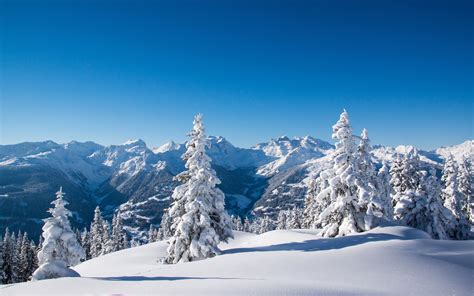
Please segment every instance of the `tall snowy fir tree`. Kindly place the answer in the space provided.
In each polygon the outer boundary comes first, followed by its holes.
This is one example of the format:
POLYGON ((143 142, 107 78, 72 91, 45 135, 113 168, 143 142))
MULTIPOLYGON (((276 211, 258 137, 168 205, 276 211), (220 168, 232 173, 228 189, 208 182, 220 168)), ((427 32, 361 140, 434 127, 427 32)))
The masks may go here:
MULTIPOLYGON (((316 198, 318 193, 317 188, 317 184, 318 182, 314 179, 310 179, 308 186, 308 189, 305 196, 305 200, 303 216, 303 227, 308 228, 312 228, 315 226, 314 223, 317 218, 322 210, 318 205, 318 202, 316 198)), ((321 176, 318 180, 319 181, 321 180, 321 176)), ((327 206, 328 204, 324 205, 327 206)))
POLYGON ((90 250, 91 258, 99 257, 104 251, 105 240, 104 229, 104 220, 102 217, 101 212, 99 206, 95 207, 94 217, 90 229, 90 250))
POLYGON ((385 161, 382 166, 378 171, 377 174, 378 187, 378 191, 380 195, 380 198, 384 207, 384 212, 386 213, 386 217, 390 220, 393 219, 393 206, 391 197, 391 193, 392 189, 391 190, 390 181, 391 178, 390 174, 390 170, 385 161))
POLYGON ((185 166, 187 170, 182 176, 185 183, 177 187, 173 194, 174 204, 170 211, 174 226, 174 233, 169 242, 170 244, 163 262, 171 264, 198 260, 213 257, 220 253, 218 247, 219 243, 233 237, 230 218, 225 209, 224 193, 216 187, 220 182, 211 166, 211 159, 206 154, 206 150, 210 145, 209 141, 206 136, 201 113, 194 117, 193 128, 186 146, 187 150, 182 158, 186 161, 185 166))
POLYGON ((121 216, 117 213, 113 218, 112 223, 112 232, 110 240, 110 251, 113 252, 128 248, 128 241, 127 234, 124 229, 122 220, 121 216))
POLYGON ((33 273, 32 280, 39 280, 63 277, 79 276, 76 272, 69 268, 79 263, 85 259, 84 251, 80 245, 73 231, 72 231, 68 217, 71 216, 71 212, 66 209, 67 202, 63 199, 64 195, 62 188, 56 194, 56 199, 51 203, 55 206, 48 211, 53 216, 43 220, 46 224, 42 227, 44 240, 42 248, 38 253, 38 260, 39 266, 37 270, 33 273))
POLYGON ((455 222, 454 218, 449 210, 443 206, 440 195, 441 191, 439 182, 436 176, 436 172, 434 168, 431 168, 430 174, 423 179, 422 180, 421 191, 418 191, 426 196, 426 205, 425 209, 427 218, 427 225, 421 229, 429 233, 433 238, 446 240, 450 238, 455 226, 455 222))
POLYGON ((446 159, 444 164, 442 180, 444 186, 441 194, 445 207, 450 210, 456 221, 456 225, 452 237, 455 239, 469 239, 470 227, 466 213, 463 209, 463 195, 459 191, 458 167, 451 153, 446 159))
POLYGON ((158 231, 157 238, 158 240, 162 240, 169 239, 173 234, 172 230, 172 226, 173 222, 172 219, 168 213, 168 210, 165 210, 163 213, 158 231))
POLYGON ((472 188, 472 175, 470 177, 468 159, 463 159, 460 163, 458 167, 458 191, 461 196, 462 206, 462 210, 465 216, 473 226, 474 222, 474 198, 472 188))
POLYGON ((3 268, 4 268, 3 264, 3 260, 4 248, 3 240, 0 236, 0 282, 2 285, 5 277, 5 273, 3 268))
POLYGON ((371 197, 366 195, 362 190, 359 174, 357 150, 355 146, 348 114, 344 109, 338 121, 333 127, 333 138, 337 140, 336 147, 332 155, 331 161, 333 166, 322 171, 318 177, 317 182, 320 187, 316 200, 321 205, 328 204, 322 211, 316 219, 316 225, 322 228, 320 235, 329 237, 342 236, 352 233, 366 230, 366 226, 367 204, 371 197))
POLYGON ((371 148, 367 129, 364 129, 360 137, 360 142, 357 149, 356 164, 357 169, 356 178, 356 182, 359 202, 359 206, 363 209, 366 209, 366 214, 364 217, 365 225, 364 229, 368 230, 379 224, 382 221, 386 221, 392 218, 386 210, 387 206, 380 190, 378 177, 375 168, 370 152, 371 148))
POLYGON ((8 228, 7 228, 4 235, 3 240, 3 254, 2 259, 3 263, 2 268, 4 277, 3 278, 3 284, 7 284, 16 283, 18 278, 17 271, 18 262, 19 260, 16 245, 15 233, 10 233, 8 228))

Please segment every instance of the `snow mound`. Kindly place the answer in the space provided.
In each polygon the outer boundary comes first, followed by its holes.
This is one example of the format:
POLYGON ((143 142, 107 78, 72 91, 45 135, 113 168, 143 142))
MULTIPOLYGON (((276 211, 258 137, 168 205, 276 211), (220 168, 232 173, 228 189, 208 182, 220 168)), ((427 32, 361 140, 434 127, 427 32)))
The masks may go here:
POLYGON ((165 254, 167 243, 159 242, 117 252, 85 262, 74 268, 83 278, 66 278, 18 284, 0 287, 2 295, 39 294, 55 295, 93 294, 228 295, 472 295, 472 275, 474 267, 474 241, 441 241, 429 239, 425 232, 405 227, 389 226, 376 228, 369 232, 336 238, 322 238, 317 236, 318 230, 273 231, 259 235, 236 232, 234 240, 222 245, 222 255, 206 260, 174 265, 162 265, 157 260, 165 254))

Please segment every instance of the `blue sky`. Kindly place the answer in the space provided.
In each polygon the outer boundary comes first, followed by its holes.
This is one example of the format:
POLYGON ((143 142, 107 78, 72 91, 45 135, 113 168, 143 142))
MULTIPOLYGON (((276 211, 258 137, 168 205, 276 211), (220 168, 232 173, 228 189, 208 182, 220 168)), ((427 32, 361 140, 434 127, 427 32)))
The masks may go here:
POLYGON ((389 145, 412 144, 425 149, 454 144, 473 138, 474 64, 474 7, 472 1, 322 1, 115 1, 0 1, 1 65, 0 71, 1 119, 0 139, 2 144, 51 139, 60 142, 92 140, 102 144, 120 143, 130 138, 142 138, 151 146, 157 146, 171 139, 182 142, 191 126, 192 115, 203 112, 209 134, 224 136, 235 145, 247 147, 280 135, 301 136, 308 134, 326 140, 330 139, 332 126, 343 108, 347 108, 357 134, 366 126, 374 143, 389 145))

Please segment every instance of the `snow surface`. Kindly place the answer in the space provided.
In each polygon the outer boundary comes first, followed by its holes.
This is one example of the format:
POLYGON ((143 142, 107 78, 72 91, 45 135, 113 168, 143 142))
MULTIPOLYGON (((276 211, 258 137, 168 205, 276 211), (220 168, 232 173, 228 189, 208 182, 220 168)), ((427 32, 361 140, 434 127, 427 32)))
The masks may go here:
POLYGON ((474 290, 472 280, 474 268, 474 241, 440 241, 430 239, 426 233, 409 227, 396 227, 376 228, 368 232, 337 238, 319 238, 316 230, 279 230, 257 235, 240 232, 235 233, 236 238, 229 243, 221 245, 224 254, 207 260, 173 265, 163 265, 157 262, 158 258, 164 256, 167 243, 159 242, 124 250, 87 261, 74 268, 83 278, 66 278, 1 286, 0 295, 45 295, 99 294, 210 295, 472 295, 474 290))

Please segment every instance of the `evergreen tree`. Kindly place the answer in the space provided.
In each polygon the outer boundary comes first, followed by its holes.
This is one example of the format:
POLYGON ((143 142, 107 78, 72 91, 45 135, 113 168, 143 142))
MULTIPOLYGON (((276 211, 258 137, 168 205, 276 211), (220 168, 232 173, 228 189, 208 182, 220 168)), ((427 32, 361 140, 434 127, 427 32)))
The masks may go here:
POLYGON ((288 217, 287 212, 286 210, 280 210, 278 213, 276 225, 276 229, 282 230, 287 229, 287 221, 288 217))
POLYGON ((109 222, 104 219, 102 227, 103 227, 103 234, 102 247, 102 251, 100 255, 104 255, 109 253, 113 250, 110 231, 110 226, 109 222))
POLYGON ((31 276, 30 271, 30 270, 32 263, 30 260, 29 253, 31 247, 26 232, 25 232, 22 237, 19 255, 18 274, 18 279, 21 283, 22 282, 28 281, 30 276, 31 276))
POLYGON ((173 195, 175 203, 170 211, 173 221, 175 231, 168 248, 168 254, 164 261, 168 263, 174 263, 192 261, 212 257, 219 254, 218 243, 233 237, 230 218, 224 208, 224 193, 216 187, 220 182, 211 166, 211 160, 205 153, 210 144, 206 137, 201 113, 194 118, 194 126, 190 136, 190 141, 186 143, 187 150, 183 157, 186 161, 186 183, 177 187, 173 195), (176 216, 178 212, 174 207, 184 202, 184 215, 176 216))
POLYGON ((171 217, 169 216, 168 211, 164 211, 162 217, 159 229, 158 230, 157 238, 158 240, 162 240, 169 239, 172 235, 173 234, 172 230, 172 226, 173 222, 171 217))
POLYGON ((16 248, 16 242, 14 233, 10 234, 9 230, 10 229, 6 228, 5 233, 3 240, 3 264, 2 268, 4 276, 3 277, 3 284, 8 284, 15 283, 17 278, 16 271, 16 267, 18 263, 16 248))
POLYGON ((128 247, 128 240, 127 235, 123 227, 123 224, 122 219, 119 213, 117 213, 113 218, 113 222, 111 240, 111 251, 113 252, 124 249, 128 247))
POLYGON ((462 210, 466 218, 470 221, 471 225, 474 224, 474 198, 472 188, 472 175, 470 177, 468 160, 463 159, 459 166, 459 170, 458 171, 459 175, 458 182, 458 190, 461 196, 462 206, 462 210))
POLYGON ((90 231, 90 250, 91 258, 99 257, 103 252, 103 248, 105 244, 104 239, 104 221, 101 214, 99 206, 97 206, 94 213, 94 218, 91 224, 90 231))
POLYGON ((389 220, 393 219, 393 205, 391 197, 391 192, 392 190, 390 184, 390 177, 391 179, 389 168, 385 162, 384 162, 382 166, 377 173, 378 186, 378 190, 380 197, 384 210, 385 215, 389 220))
POLYGON ((391 181, 394 192, 393 199, 396 203, 394 209, 394 218, 399 221, 404 225, 410 226, 416 228, 423 229, 427 222, 427 218, 425 214, 426 202, 427 202, 425 194, 419 194, 424 192, 421 180, 425 178, 426 172, 419 169, 419 158, 416 150, 412 150, 398 163, 392 167, 391 175, 392 175, 391 181))
POLYGON ((445 207, 450 210, 456 221, 456 225, 454 230, 452 234, 452 239, 468 239, 470 232, 470 227, 466 213, 463 209, 463 195, 459 192, 458 169, 457 165, 450 153, 446 159, 444 164, 442 180, 444 185, 442 192, 442 198, 444 202, 445 207))
POLYGON ((44 242, 42 248, 38 254, 39 267, 33 274, 32 279, 35 280, 49 279, 67 276, 80 276, 69 267, 77 264, 85 258, 84 250, 80 246, 74 233, 71 228, 68 217, 71 216, 71 212, 64 207, 68 204, 63 198, 62 186, 56 194, 56 199, 51 203, 55 206, 49 210, 52 217, 43 220, 45 224, 42 229, 43 231, 44 242))
POLYGON ((85 227, 84 229, 80 235, 79 237, 80 239, 80 243, 83 249, 84 249, 86 261, 92 258, 91 255, 91 243, 90 234, 85 227))
POLYGON ((294 209, 288 211, 287 214, 287 229, 301 229, 302 225, 301 220, 303 213, 302 209, 298 208, 294 208, 294 209))
MULTIPOLYGON (((317 188, 317 181, 312 178, 309 182, 307 192, 305 196, 305 203, 303 215, 303 227, 308 228, 314 228, 314 223, 317 218, 322 210, 318 203, 317 197, 318 193, 317 188)), ((322 181, 319 178, 318 181, 322 181)))
POLYGON ((430 174, 422 183, 422 191, 426 196, 426 206, 427 216, 429 217, 428 222, 424 230, 430 234, 433 238, 445 240, 450 238, 450 234, 455 226, 455 221, 449 210, 443 206, 442 201, 440 197, 441 191, 439 182, 436 177, 436 173, 433 167, 430 174))
POLYGON ((232 229, 238 231, 243 231, 243 226, 242 221, 240 217, 236 215, 234 216, 235 215, 231 216, 232 224, 232 229))
POLYGON ((247 232, 251 232, 251 222, 249 218, 245 216, 243 226, 243 231, 247 232))
POLYGON ((370 229, 379 224, 380 221, 390 219, 389 215, 386 211, 386 207, 385 202, 380 191, 378 177, 370 153, 371 147, 367 129, 364 129, 361 135, 359 144, 357 149, 356 164, 357 169, 356 180, 359 206, 366 209, 366 214, 364 218, 365 225, 364 229, 366 230, 370 229))
POLYGON ((371 198, 367 187, 362 187, 362 180, 371 181, 359 174, 359 167, 361 165, 353 139, 352 130, 347 112, 345 110, 340 116, 339 120, 333 127, 333 138, 337 140, 336 147, 332 155, 332 161, 333 167, 323 170, 317 180, 318 184, 322 186, 316 199, 320 205, 329 204, 320 214, 316 221, 316 225, 322 226, 321 235, 330 237, 339 236, 343 236, 351 233, 363 231, 367 229, 367 205, 371 198))
POLYGON ((4 245, 3 240, 0 236, 0 283, 4 284, 5 275, 3 263, 4 263, 3 259, 4 253, 4 245))

